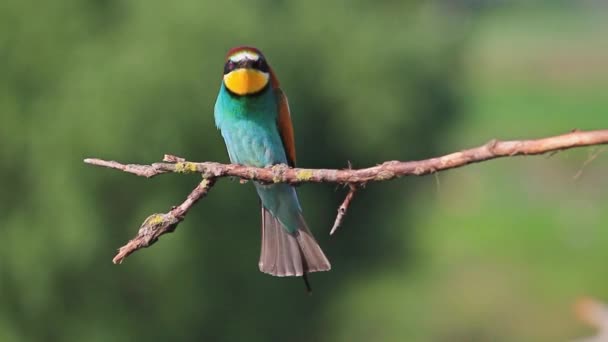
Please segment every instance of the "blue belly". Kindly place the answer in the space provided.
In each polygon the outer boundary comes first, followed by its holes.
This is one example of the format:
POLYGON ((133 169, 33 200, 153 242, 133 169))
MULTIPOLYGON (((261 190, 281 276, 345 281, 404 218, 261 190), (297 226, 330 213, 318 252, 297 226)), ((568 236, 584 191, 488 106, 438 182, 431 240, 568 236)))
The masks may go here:
POLYGON ((281 163, 287 163, 285 152, 277 128, 266 125, 250 120, 240 120, 227 123, 221 129, 221 133, 225 141, 231 162, 246 165, 260 167, 281 163))

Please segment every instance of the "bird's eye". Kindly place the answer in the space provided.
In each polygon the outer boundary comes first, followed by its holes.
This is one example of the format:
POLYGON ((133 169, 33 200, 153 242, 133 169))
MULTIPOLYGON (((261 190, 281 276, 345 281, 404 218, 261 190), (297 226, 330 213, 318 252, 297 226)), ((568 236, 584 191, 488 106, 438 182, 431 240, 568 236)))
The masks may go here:
POLYGON ((226 74, 230 72, 235 69, 235 63, 231 60, 229 60, 225 65, 224 70, 224 74, 226 74))
POLYGON ((256 63, 255 68, 263 72, 268 72, 268 65, 264 59, 260 58, 256 63))

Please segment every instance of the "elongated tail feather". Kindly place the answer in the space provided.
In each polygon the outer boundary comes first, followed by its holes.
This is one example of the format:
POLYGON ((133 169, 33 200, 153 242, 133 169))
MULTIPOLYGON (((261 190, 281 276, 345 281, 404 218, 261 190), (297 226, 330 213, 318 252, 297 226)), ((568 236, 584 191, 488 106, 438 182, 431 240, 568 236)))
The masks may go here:
POLYGON ((300 224, 296 233, 290 233, 285 229, 277 218, 273 216, 271 212, 262 206, 262 244, 259 264, 259 268, 262 272, 281 277, 286 276, 303 276, 308 273, 313 272, 330 270, 331 266, 328 260, 308 228, 302 216, 300 214, 300 224))

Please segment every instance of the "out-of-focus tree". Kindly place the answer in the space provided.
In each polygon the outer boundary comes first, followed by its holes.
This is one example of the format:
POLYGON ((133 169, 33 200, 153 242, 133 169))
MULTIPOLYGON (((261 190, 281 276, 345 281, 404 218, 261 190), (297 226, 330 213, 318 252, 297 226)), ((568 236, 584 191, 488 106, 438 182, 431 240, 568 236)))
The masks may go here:
POLYGON ((402 216, 409 187, 402 182, 376 186, 357 199, 342 231, 330 242, 326 236, 342 194, 329 187, 313 186, 300 187, 306 218, 334 265, 333 272, 312 276, 315 295, 307 298, 300 280, 271 278, 258 272, 259 234, 258 204, 252 187, 221 181, 210 198, 196 208, 176 233, 117 267, 109 263, 115 248, 131 236, 146 213, 161 211, 178 202, 197 181, 196 177, 165 177, 149 181, 84 166, 81 159, 91 155, 128 161, 154 161, 167 152, 198 160, 227 161, 227 155, 213 123, 212 108, 220 83, 224 53, 233 45, 252 44, 263 50, 276 70, 292 104, 300 165, 311 167, 347 167, 347 160, 360 167, 391 159, 409 159, 432 155, 439 137, 460 110, 460 57, 465 35, 456 12, 447 13, 422 1, 314 1, 292 2, 262 0, 243 2, 75 1, 67 0, 33 3, 9 0, 0 3, 0 175, 3 180, 0 195, 0 303, 0 341, 26 341, 243 340, 322 340, 331 334, 320 320, 333 293, 362 276, 371 277, 386 268, 406 267, 410 261, 402 216))

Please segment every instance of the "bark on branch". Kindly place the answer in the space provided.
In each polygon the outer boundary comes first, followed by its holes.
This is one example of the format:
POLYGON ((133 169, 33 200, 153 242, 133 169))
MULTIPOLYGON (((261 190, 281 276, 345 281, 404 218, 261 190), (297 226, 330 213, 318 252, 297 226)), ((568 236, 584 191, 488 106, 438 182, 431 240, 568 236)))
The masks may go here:
POLYGON ((286 165, 277 165, 265 168, 258 168, 232 164, 223 164, 212 162, 190 162, 178 157, 166 155, 162 162, 149 165, 128 164, 91 158, 83 160, 88 164, 116 169, 148 178, 165 173, 200 173, 205 180, 194 189, 186 201, 166 214, 153 214, 142 225, 137 236, 121 249, 114 259, 115 263, 121 262, 126 256, 139 249, 150 245, 156 241, 160 235, 173 231, 192 205, 207 194, 217 178, 226 177, 235 177, 267 183, 339 183, 349 185, 351 189, 339 211, 339 215, 334 226, 337 228, 341 222, 356 188, 369 182, 386 181, 405 176, 420 176, 497 158, 521 155, 535 155, 579 147, 608 144, 608 129, 603 130, 585 131, 575 130, 566 134, 539 139, 503 141, 493 140, 481 146, 429 159, 416 161, 388 161, 373 167, 361 169, 319 169, 291 168, 286 165))
POLYGON ((211 188, 215 184, 215 179, 205 179, 196 186, 182 204, 173 208, 169 212, 164 214, 158 213, 150 215, 142 224, 135 238, 129 241, 127 244, 120 248, 117 254, 113 259, 113 264, 121 263, 128 256, 139 249, 148 247, 155 243, 162 234, 173 232, 177 226, 184 218, 188 211, 197 201, 206 196, 211 188))

